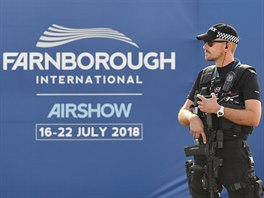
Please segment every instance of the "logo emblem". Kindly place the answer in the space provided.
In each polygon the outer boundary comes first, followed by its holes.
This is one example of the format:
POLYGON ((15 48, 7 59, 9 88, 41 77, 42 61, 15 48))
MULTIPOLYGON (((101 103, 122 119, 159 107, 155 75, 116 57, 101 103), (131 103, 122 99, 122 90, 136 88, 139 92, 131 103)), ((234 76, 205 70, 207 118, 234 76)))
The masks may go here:
POLYGON ((90 28, 80 29, 68 28, 54 24, 48 28, 39 39, 39 40, 36 45, 36 47, 43 48, 49 48, 63 45, 72 42, 83 39, 92 39, 99 38, 112 39, 124 42, 139 48, 139 46, 135 43, 128 37, 126 36, 122 33, 117 31, 110 28, 90 28))

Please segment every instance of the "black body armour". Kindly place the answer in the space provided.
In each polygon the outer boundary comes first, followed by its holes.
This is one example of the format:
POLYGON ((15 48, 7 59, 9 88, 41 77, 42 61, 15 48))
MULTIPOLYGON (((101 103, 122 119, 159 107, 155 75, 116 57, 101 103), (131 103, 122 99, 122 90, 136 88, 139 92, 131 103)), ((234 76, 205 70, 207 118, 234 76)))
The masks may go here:
MULTIPOLYGON (((252 66, 241 64, 237 59, 233 65, 231 71, 228 72, 225 77, 220 78, 218 74, 216 66, 214 65, 206 67, 202 72, 199 89, 199 93, 202 95, 206 95, 210 96, 210 94, 214 92, 218 99, 218 103, 223 106, 235 109, 244 109, 245 107, 244 101, 243 97, 238 88, 238 83, 244 72, 249 69, 256 71, 252 66)), ((224 140, 239 139, 246 140, 248 135, 253 131, 253 127, 249 126, 244 126, 236 124, 222 117, 218 118, 214 113, 212 117, 213 128, 217 130, 222 130, 224 134, 224 140)), ((207 125, 206 124, 206 117, 203 112, 199 111, 198 114, 200 118, 201 117, 206 130, 207 125)))

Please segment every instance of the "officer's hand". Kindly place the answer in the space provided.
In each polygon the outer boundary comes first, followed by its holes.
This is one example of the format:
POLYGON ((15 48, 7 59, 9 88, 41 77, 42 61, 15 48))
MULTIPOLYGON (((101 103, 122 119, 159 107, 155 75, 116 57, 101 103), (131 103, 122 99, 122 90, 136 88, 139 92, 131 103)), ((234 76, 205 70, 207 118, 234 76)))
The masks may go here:
POLYGON ((200 119, 198 115, 193 115, 195 116, 191 117, 190 122, 190 131, 194 138, 198 139, 201 136, 203 140, 203 143, 206 144, 206 136, 204 130, 204 126, 201 119, 200 119))
POLYGON ((215 113, 220 109, 220 105, 217 102, 217 98, 215 94, 216 93, 211 93, 211 98, 205 98, 203 95, 197 94, 197 97, 201 100, 196 103, 198 103, 198 107, 202 112, 209 113, 215 113))

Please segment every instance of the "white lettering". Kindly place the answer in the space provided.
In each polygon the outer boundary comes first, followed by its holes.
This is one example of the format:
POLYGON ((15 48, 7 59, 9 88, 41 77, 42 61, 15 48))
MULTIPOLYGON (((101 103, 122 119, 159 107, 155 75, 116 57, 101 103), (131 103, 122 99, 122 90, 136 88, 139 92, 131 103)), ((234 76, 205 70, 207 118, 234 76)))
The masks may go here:
POLYGON ((4 52, 3 55, 3 70, 15 70, 19 69, 24 70, 49 70, 53 68, 57 70, 73 70, 77 69, 86 70, 92 70, 90 69, 99 70, 103 69, 106 70, 122 70, 128 68, 132 70, 138 70, 144 68, 151 70, 164 70, 165 66, 172 70, 176 70, 176 53, 172 51, 169 57, 165 57, 165 52, 155 53, 157 52, 151 52, 144 54, 140 51, 136 56, 129 52, 125 54, 120 52, 116 52, 112 54, 109 54, 105 52, 97 52, 93 55, 87 52, 84 52, 77 55, 72 52, 57 52, 53 58, 49 53, 32 52, 26 53, 28 52, 4 52))

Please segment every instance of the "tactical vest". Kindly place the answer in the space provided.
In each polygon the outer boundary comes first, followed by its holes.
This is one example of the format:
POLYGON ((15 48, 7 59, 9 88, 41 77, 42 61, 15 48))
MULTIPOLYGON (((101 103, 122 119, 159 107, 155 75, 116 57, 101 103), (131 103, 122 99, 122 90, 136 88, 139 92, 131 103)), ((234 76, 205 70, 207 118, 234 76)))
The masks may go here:
MULTIPOLYGON (((224 139, 241 139, 246 140, 248 135, 252 132, 253 128, 252 126, 244 126, 236 124, 222 117, 219 118, 215 115, 213 115, 213 125, 214 129, 218 130, 223 130, 224 134, 224 139)), ((244 109, 245 107, 244 101, 238 89, 238 83, 241 78, 246 70, 251 70, 256 71, 253 67, 248 65, 242 64, 241 64, 238 60, 232 70, 235 74, 235 78, 232 85, 227 92, 228 93, 222 93, 225 94, 236 95, 236 101, 230 102, 224 102, 220 104, 223 106, 228 107, 236 109, 244 109)), ((213 65, 207 67, 203 69, 200 81, 200 84, 199 91, 206 89, 207 94, 209 95, 213 92, 214 84, 216 80, 215 72, 217 66, 213 65)), ((204 117, 201 113, 197 114, 202 118, 204 125, 206 129, 206 119, 204 119, 204 117)))

